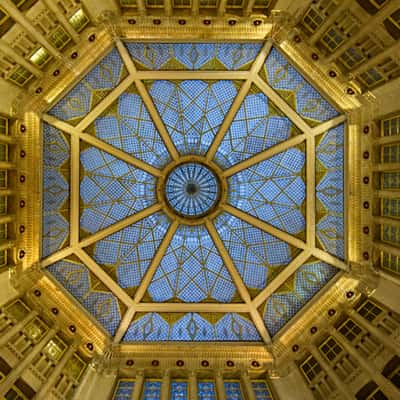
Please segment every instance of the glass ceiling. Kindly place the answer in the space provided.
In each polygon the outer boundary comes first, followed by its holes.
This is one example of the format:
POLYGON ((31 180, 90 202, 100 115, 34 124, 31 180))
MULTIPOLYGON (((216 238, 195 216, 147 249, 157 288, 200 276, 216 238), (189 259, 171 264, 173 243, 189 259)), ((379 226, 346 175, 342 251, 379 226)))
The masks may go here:
POLYGON ((235 341, 270 342, 345 265, 344 220, 344 164, 345 118, 296 69, 282 52, 268 43, 127 43, 112 50, 60 100, 43 115, 43 183, 42 266, 87 312, 116 342, 187 341, 235 341))

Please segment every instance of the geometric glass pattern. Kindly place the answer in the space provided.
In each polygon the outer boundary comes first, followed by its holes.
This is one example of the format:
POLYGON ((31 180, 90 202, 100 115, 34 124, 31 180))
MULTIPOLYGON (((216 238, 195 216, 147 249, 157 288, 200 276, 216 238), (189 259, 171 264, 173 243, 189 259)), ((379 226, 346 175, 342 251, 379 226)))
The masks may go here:
POLYGON ((179 166, 170 173, 165 184, 166 198, 171 207, 173 207, 177 213, 192 217, 199 216, 205 213, 211 209, 217 200, 218 192, 218 183, 214 174, 206 167, 200 164, 192 163, 188 163, 179 166))
POLYGON ((290 63, 288 59, 279 51, 273 48, 267 58, 261 74, 265 80, 281 97, 311 125, 315 125, 333 118, 338 115, 337 110, 310 84, 306 80, 290 63))
POLYGON ((316 233, 317 239, 321 248, 341 259, 344 259, 344 196, 343 192, 344 184, 344 125, 342 124, 331 130, 317 138, 319 142, 316 148, 316 203, 316 215, 317 219, 316 224, 316 233))
MULTIPOLYGON (((41 262, 43 267, 115 342, 269 342, 346 265, 344 179, 346 128, 345 119, 293 66, 283 53, 265 43, 146 43, 122 42, 119 48, 115 47, 58 99, 42 117, 43 168, 42 175, 43 201, 41 262)), ((161 381, 145 380, 142 399, 160 398, 161 381)), ((383 188, 400 187, 400 172, 381 172, 383 188)), ((199 398, 216 398, 214 382, 198 381, 199 398)), ((174 381, 170 392, 177 398, 188 398, 188 382, 174 381)), ((227 399, 242 398, 239 381, 228 381, 225 385, 227 399)), ((123 398, 134 386, 134 382, 121 380, 114 395, 123 398)), ((399 232, 383 226, 382 241, 399 242, 399 232)), ((259 381, 254 389, 258 399, 270 399, 267 385, 259 381)))
POLYGON ((231 205, 268 223, 275 227, 293 235, 304 236, 305 224, 304 208, 306 188, 303 169, 305 165, 306 158, 303 147, 298 147, 289 149, 238 173, 231 177, 228 182, 230 187, 228 200, 231 205))
POLYGON ((143 315, 138 315, 128 329, 126 334, 123 340, 127 342, 148 341, 163 341, 167 340, 174 341, 259 341, 260 337, 257 330, 248 316, 231 313, 188 313, 184 314, 178 313, 147 313, 143 315))
POLYGON ((264 320, 267 328, 271 335, 275 335, 323 286, 337 273, 336 269, 330 265, 318 260, 311 260, 304 264, 290 277, 283 283, 267 301, 263 308, 264 320))
POLYGON ((42 256, 45 257, 64 247, 66 243, 69 233, 69 198, 70 152, 68 137, 57 129, 47 124, 43 124, 43 131, 43 219, 42 256))

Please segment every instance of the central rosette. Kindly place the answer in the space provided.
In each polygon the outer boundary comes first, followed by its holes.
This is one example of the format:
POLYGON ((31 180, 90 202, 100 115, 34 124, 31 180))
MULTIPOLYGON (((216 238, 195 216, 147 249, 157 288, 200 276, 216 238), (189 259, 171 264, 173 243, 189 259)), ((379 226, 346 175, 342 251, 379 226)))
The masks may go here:
POLYGON ((165 185, 165 197, 169 205, 176 213, 189 218, 194 218, 203 216, 212 210, 218 201, 220 194, 220 189, 218 180, 215 174, 206 166, 202 164, 193 162, 189 162, 184 164, 179 165, 172 170, 167 177, 165 185))

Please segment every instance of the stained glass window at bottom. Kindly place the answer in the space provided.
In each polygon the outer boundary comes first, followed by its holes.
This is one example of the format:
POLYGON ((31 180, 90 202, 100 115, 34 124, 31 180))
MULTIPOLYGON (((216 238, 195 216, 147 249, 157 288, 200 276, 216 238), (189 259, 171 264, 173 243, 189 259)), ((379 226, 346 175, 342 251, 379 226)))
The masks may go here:
POLYGON ((254 392, 256 400, 273 400, 273 398, 265 381, 252 381, 252 385, 254 392))
POLYGON ((215 400, 217 399, 215 390, 215 386, 214 382, 210 381, 199 381, 198 384, 198 400, 215 400))
POLYGON ((146 380, 144 384, 144 386, 142 396, 142 400, 159 400, 161 395, 161 381, 159 380, 146 380))
POLYGON ((227 400, 240 400, 244 399, 242 395, 241 389, 239 381, 225 381, 224 384, 226 399, 227 400))
POLYGON ((134 388, 134 381, 133 381, 129 379, 120 379, 118 382, 117 386, 114 393, 113 400, 129 400, 131 399, 134 388))
POLYGON ((186 381, 182 381, 178 380, 180 381, 173 381, 171 382, 170 393, 170 400, 188 400, 188 384, 186 381))

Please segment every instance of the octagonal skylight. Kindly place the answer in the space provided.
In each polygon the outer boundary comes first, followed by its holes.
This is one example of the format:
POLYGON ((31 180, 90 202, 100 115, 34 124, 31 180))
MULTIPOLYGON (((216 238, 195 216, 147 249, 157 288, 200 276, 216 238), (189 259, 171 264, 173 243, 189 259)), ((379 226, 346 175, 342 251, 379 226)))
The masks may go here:
POLYGON ((108 334, 123 342, 152 341, 270 341, 345 265, 343 176, 345 128, 344 118, 290 63, 284 54, 269 43, 127 43, 111 51, 60 100, 43 115, 43 166, 42 265, 108 334))

